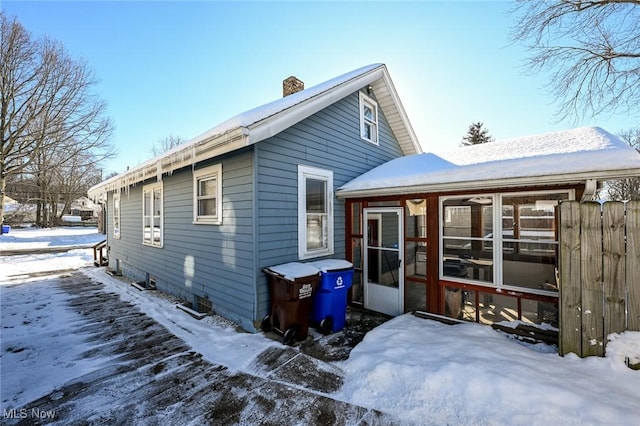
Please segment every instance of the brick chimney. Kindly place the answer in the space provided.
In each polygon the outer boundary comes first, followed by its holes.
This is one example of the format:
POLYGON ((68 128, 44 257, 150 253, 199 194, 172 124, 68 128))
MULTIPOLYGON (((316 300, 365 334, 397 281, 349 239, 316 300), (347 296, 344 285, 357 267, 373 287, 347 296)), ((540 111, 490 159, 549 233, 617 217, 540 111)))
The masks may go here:
POLYGON ((304 83, 298 79, 294 76, 291 76, 283 80, 283 97, 293 94, 300 91, 304 90, 304 83))

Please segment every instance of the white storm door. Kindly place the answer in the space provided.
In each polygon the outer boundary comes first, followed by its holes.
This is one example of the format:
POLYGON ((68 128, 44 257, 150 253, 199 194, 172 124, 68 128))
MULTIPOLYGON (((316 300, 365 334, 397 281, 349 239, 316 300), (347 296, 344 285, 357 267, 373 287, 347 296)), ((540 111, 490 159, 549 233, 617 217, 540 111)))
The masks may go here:
POLYGON ((403 291, 404 287, 403 252, 403 208, 366 208, 363 212, 363 221, 366 226, 367 233, 365 241, 364 265, 364 307, 371 310, 394 316, 403 314, 403 291))

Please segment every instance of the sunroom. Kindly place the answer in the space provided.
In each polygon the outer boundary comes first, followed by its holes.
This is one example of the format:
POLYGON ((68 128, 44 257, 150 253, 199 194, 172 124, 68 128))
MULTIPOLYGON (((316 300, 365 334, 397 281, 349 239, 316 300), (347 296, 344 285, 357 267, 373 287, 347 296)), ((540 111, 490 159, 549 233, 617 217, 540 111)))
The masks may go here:
POLYGON ((592 200, 600 180, 626 176, 630 170, 639 171, 640 155, 616 137, 599 128, 585 128, 461 148, 442 154, 421 154, 393 160, 374 169, 338 189, 337 196, 346 200, 346 253, 356 269, 350 303, 391 315, 420 311, 488 324, 509 321, 558 326, 559 281, 558 276, 558 206, 563 200, 592 200))

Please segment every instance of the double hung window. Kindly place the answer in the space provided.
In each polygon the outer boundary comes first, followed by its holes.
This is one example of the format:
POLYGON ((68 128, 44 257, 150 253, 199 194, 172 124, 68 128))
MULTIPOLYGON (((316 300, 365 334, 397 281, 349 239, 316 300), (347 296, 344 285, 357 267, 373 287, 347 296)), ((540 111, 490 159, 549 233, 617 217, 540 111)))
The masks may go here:
POLYGON ((121 224, 120 201, 120 193, 116 192, 113 196, 113 237, 119 239, 121 231, 121 224))
POLYGON ((378 105, 373 99, 361 92, 360 93, 359 97, 360 103, 360 134, 362 139, 374 144, 378 144, 378 105))
POLYGON ((193 208, 193 219, 194 223, 214 224, 222 224, 222 165, 218 164, 206 168, 194 171, 193 176, 194 195, 193 208))
POLYGON ((299 258, 302 259, 332 254, 334 245, 333 238, 333 175, 332 171, 298 165, 298 211, 299 258))
POLYGON ((160 182, 154 184, 143 186, 143 244, 158 247, 163 247, 163 184, 160 182))

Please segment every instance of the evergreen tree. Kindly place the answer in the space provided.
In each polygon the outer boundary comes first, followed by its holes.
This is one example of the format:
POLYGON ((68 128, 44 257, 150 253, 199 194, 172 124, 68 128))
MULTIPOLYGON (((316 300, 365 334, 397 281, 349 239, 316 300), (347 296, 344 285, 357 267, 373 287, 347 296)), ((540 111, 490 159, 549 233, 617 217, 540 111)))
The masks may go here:
POLYGON ((471 124, 466 135, 462 138, 461 146, 466 146, 480 144, 490 142, 494 140, 492 136, 489 133, 488 129, 484 128, 484 124, 481 122, 477 122, 471 124))

